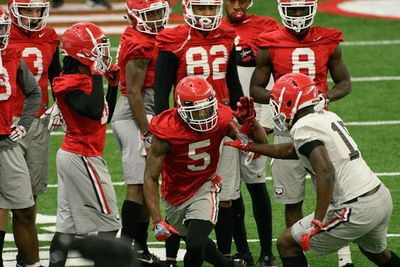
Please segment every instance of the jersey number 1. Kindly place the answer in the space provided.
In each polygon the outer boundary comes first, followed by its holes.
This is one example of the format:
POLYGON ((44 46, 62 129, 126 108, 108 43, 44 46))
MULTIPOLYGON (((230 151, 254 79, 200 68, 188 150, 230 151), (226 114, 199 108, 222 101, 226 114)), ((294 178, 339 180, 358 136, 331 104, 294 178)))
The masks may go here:
POLYGON ((349 134, 342 121, 338 121, 337 124, 334 122, 331 123, 331 127, 333 131, 337 132, 349 150, 350 151, 349 155, 351 161, 352 160, 359 158, 359 151, 354 148, 350 142, 348 137, 350 137, 349 134), (343 131, 340 129, 341 127, 343 130, 343 131), (340 124, 340 128, 339 126, 340 124))

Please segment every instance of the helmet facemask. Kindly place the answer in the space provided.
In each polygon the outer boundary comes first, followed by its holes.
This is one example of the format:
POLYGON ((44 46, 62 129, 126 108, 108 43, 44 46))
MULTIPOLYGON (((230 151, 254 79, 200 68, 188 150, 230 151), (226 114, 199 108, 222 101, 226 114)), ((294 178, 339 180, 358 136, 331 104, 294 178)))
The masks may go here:
POLYGON ((169 16, 169 7, 168 2, 164 2, 166 3, 154 5, 144 9, 134 9, 130 10, 127 6, 128 15, 133 17, 132 24, 136 24, 136 28, 138 31, 150 34, 156 34, 162 30, 166 27, 169 16))
POLYGON ((209 99, 207 99, 193 103, 183 103, 179 104, 180 101, 178 97, 178 112, 181 117, 189 126, 192 129, 199 132, 205 132, 213 129, 216 125, 218 119, 217 100, 213 94, 209 99))
POLYGON ((184 17, 186 23, 193 28, 203 31, 212 31, 216 29, 220 26, 223 13, 223 5, 222 1, 216 0, 188 0, 184 4, 185 0, 183 1, 184 17), (202 15, 195 15, 193 9, 194 6, 215 6, 215 15, 208 15, 210 16, 202 15))
POLYGON ((7 47, 10 34, 10 32, 11 20, 4 14, 2 15, 0 15, 0 51, 4 50, 7 47))
POLYGON ((282 22, 286 28, 293 30, 298 33, 305 29, 309 28, 313 23, 317 10, 317 1, 306 2, 308 1, 297 1, 299 2, 288 1, 291 3, 287 3, 283 1, 278 1, 278 8, 280 16, 281 16, 282 22), (291 9, 299 9, 301 8, 307 10, 306 15, 300 16, 291 15, 291 9))
POLYGON ((47 19, 49 15, 49 2, 40 0, 32 0, 26 3, 17 2, 13 2, 10 6, 11 14, 16 18, 18 26, 25 30, 34 32, 36 31, 40 31, 46 27, 47 23, 47 19), (27 10, 29 14, 29 8, 32 13, 34 9, 40 9, 40 16, 33 16, 24 14, 23 10, 27 10))

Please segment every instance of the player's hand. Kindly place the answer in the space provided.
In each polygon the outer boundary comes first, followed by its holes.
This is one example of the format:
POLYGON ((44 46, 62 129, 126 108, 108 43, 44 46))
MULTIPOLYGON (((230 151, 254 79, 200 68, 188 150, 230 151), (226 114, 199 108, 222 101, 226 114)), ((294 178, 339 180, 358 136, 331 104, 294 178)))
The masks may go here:
POLYGON ((50 117, 48 127, 47 127, 49 132, 51 132, 57 129, 58 127, 63 126, 65 130, 65 122, 62 114, 56 102, 50 108, 46 110, 44 114, 39 118, 42 119, 43 119, 48 116, 50 117))
POLYGON ((160 219, 154 221, 152 229, 153 229, 155 237, 158 241, 164 241, 173 234, 179 234, 177 230, 166 222, 164 219, 160 218, 160 219))
POLYGON ((147 154, 149 153, 152 141, 152 133, 150 131, 146 131, 145 133, 141 135, 141 139, 142 143, 141 145, 142 151, 144 148, 145 154, 145 155, 149 155, 147 154))
POLYGON ((231 146, 242 150, 246 152, 250 151, 249 150, 254 144, 253 140, 252 140, 247 136, 240 133, 238 133, 236 134, 236 138, 234 141, 230 141, 224 142, 224 145, 229 146, 231 146))
POLYGON ((105 76, 108 81, 109 86, 116 87, 114 86, 118 86, 120 79, 120 70, 119 66, 115 64, 111 64, 110 66, 105 73, 105 76))
POLYGON ((11 134, 9 135, 9 139, 10 139, 14 142, 16 142, 22 139, 26 134, 26 130, 24 126, 20 125, 12 125, 11 128, 11 134))
POLYGON ((254 101, 252 97, 244 96, 246 97, 241 97, 239 102, 237 104, 237 109, 235 113, 234 111, 234 116, 238 119, 239 123, 243 124, 248 121, 251 122, 256 115, 254 107, 254 101))
POLYGON ((327 93, 321 93, 318 95, 319 101, 319 103, 318 104, 314 106, 314 110, 316 111, 320 111, 324 109, 328 104, 329 103, 329 99, 327 95, 325 94, 327 93))
POLYGON ((301 236, 301 246, 304 252, 309 250, 309 245, 311 237, 317 234, 322 231, 323 231, 324 225, 319 220, 313 219, 311 223, 311 228, 310 226, 309 231, 301 236))
POLYGON ((106 70, 107 72, 108 67, 101 59, 99 56, 98 59, 97 57, 90 66, 90 70, 92 75, 98 75, 105 76, 106 70))

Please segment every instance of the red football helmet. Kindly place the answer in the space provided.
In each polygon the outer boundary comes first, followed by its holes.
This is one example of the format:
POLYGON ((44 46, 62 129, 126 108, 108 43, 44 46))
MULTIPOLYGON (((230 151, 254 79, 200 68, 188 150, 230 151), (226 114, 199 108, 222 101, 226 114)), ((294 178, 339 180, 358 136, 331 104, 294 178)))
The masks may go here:
POLYGON ((83 64, 89 66, 95 62, 96 64, 96 68, 102 71, 106 71, 109 67, 112 61, 112 57, 110 55, 110 42, 103 32, 100 27, 92 23, 77 23, 68 28, 63 34, 62 43, 62 54, 64 55, 73 57, 83 64))
POLYGON ((182 0, 182 6, 184 18, 186 23, 193 28, 198 29, 204 31, 211 31, 216 29, 220 26, 223 13, 223 0, 182 0), (215 15, 195 15, 193 11, 193 6, 215 6, 215 15))
POLYGON ((39 31, 43 29, 47 24, 47 19, 49 15, 49 0, 8 0, 8 4, 12 17, 12 22, 21 28, 27 31, 39 31))
POLYGON ((270 102, 270 106, 273 114, 273 120, 276 127, 281 131, 290 130, 293 124, 293 120, 298 110, 309 106, 313 106, 319 103, 318 90, 313 80, 309 77, 300 73, 290 73, 283 76, 276 81, 272 90, 270 102))
POLYGON ((7 47, 10 34, 10 31, 11 21, 8 15, 8 13, 4 12, 4 11, 0 6, 0 51, 5 49, 7 47))
POLYGON ((165 0, 126 0, 126 6, 129 18, 132 24, 138 31, 150 34, 156 34, 160 31, 165 28, 169 17, 169 3, 165 0))
POLYGON ((218 108, 215 93, 211 85, 203 78, 199 76, 188 76, 179 81, 175 89, 175 102, 177 106, 177 110, 181 118, 188 124, 190 128, 196 131, 203 132, 211 130, 216 126, 218 118, 218 108))
POLYGON ((317 10, 317 0, 278 0, 278 9, 284 26, 297 32, 299 32, 311 26, 314 20, 317 10), (300 16, 296 16, 288 14, 288 9, 292 8, 305 8, 309 10, 306 15, 300 16))

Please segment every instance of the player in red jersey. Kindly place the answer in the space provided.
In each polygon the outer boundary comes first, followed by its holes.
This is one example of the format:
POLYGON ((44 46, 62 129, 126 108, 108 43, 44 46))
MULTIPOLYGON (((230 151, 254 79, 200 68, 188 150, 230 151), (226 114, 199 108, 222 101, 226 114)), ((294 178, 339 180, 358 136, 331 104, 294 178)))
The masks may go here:
POLYGON ((249 98, 241 98, 237 113, 244 126, 238 131, 232 117, 232 112, 228 106, 218 103, 216 94, 210 84, 203 78, 199 76, 183 78, 175 87, 175 102, 177 107, 166 110, 151 120, 150 130, 153 134, 153 138, 150 152, 148 156, 146 167, 144 189, 146 201, 153 221, 153 229, 158 240, 165 240, 172 234, 177 232, 184 237, 187 251, 184 258, 184 266, 196 267, 202 265, 204 259, 215 266, 245 266, 245 262, 241 259, 229 260, 222 255, 216 248, 212 240, 208 238, 217 220, 219 196, 221 177, 216 174, 220 153, 220 145, 226 136, 230 136, 237 143, 247 143, 246 139, 241 139, 243 133, 249 133, 258 140, 265 142, 266 134, 254 119, 254 108, 249 98), (168 219, 167 223, 161 216, 158 187, 158 181, 160 173, 162 174, 161 190, 168 219))
MULTIPOLYGON (((32 123, 33 118, 39 107, 40 101, 40 90, 38 85, 25 63, 21 58, 21 51, 11 47, 7 47, 10 33, 10 27, 11 21, 7 14, 0 7, 0 247, 2 252, 7 224, 8 210, 11 210, 13 214, 13 230, 16 244, 18 248, 23 254, 27 264, 32 264, 29 266, 40 266, 37 234, 35 224, 35 210, 28 168, 25 161, 21 147, 18 144, 26 134, 32 123), (17 89, 17 85, 21 86, 22 92, 26 98, 20 120, 14 125, 12 113, 17 89)), ((0 257, 0 265, 2 265, 2 260, 0 257)))
MULTIPOLYGON (((236 35, 233 29, 226 25, 221 25, 223 6, 223 0, 212 0, 208 1, 196 0, 184 0, 182 3, 183 13, 186 24, 165 30, 157 36, 159 51, 157 59, 155 77, 155 113, 157 114, 169 108, 169 97, 171 89, 179 81, 186 76, 201 75, 213 86, 219 103, 235 108, 235 104, 243 94, 237 73, 234 40, 236 35)), ((232 200, 240 198, 239 155, 238 151, 223 148, 218 174, 222 177, 223 188, 220 195, 221 199, 218 222, 222 227, 216 227, 216 235, 218 240, 232 240, 232 222, 233 218, 232 207, 232 200)), ((223 254, 230 255, 230 246, 218 247, 223 254)))
POLYGON ((156 59, 158 51, 155 40, 157 33, 164 29, 169 15, 169 5, 165 0, 149 0, 145 1, 127 0, 126 2, 128 17, 131 23, 125 30, 121 37, 118 53, 118 64, 121 69, 121 83, 120 90, 122 94, 118 101, 112 121, 113 130, 121 151, 124 177, 127 185, 127 190, 121 212, 122 222, 121 234, 130 244, 134 238, 138 261, 145 263, 151 261, 154 266, 160 262, 157 257, 149 252, 147 244, 147 231, 149 223, 148 210, 144 204, 143 187, 143 182, 146 154, 144 144, 148 145, 151 135, 149 131, 149 122, 154 113, 154 72, 156 59))
POLYGON ((101 235, 114 236, 120 227, 116 197, 109 172, 102 156, 104 150, 107 124, 111 119, 114 110, 119 80, 119 70, 118 66, 111 64, 110 49, 109 41, 99 27, 91 23, 77 23, 67 29, 63 35, 62 49, 65 56, 63 60, 63 74, 53 80, 53 90, 59 107, 64 117, 67 128, 65 137, 61 147, 57 153, 58 199, 56 232, 50 246, 50 267, 64 266, 68 251, 68 246, 75 236, 97 231, 101 235), (106 97, 103 92, 102 75, 108 79, 108 89, 106 97))
MULTIPOLYGON (((317 10, 317 0, 298 1, 290 0, 278 0, 278 7, 283 25, 278 30, 260 35, 256 42, 259 49, 257 56, 257 65, 251 79, 250 93, 258 103, 268 103, 271 92, 264 89, 272 72, 275 81, 287 73, 303 73, 312 78, 318 88, 320 94, 321 102, 317 110, 326 107, 329 101, 335 101, 349 94, 351 90, 350 74, 342 58, 342 53, 339 45, 343 40, 343 35, 338 29, 315 26, 311 27, 317 10), (333 88, 328 88, 327 76, 329 72, 334 83, 333 88)), ((302 217, 302 205, 304 197, 304 189, 306 172, 298 160, 284 160, 276 159, 271 164, 271 169, 273 180, 275 197, 277 201, 285 204, 285 218, 287 228, 302 217)), ((275 143, 286 142, 289 137, 275 128, 275 143)), ((342 252, 339 258, 345 257, 339 265, 351 264, 350 250, 342 252)))
MULTIPOLYGON (((248 9, 253 5, 253 0, 224 0, 224 4, 226 16, 223 19, 222 24, 226 24, 234 28, 237 34, 236 41, 236 56, 239 78, 243 88, 244 95, 249 95, 250 77, 255 68, 255 53, 251 44, 260 33, 272 31, 276 30, 279 26, 277 21, 273 18, 247 14, 248 9)), ((245 183, 252 199, 253 213, 257 226, 261 249, 259 260, 261 266, 275 266, 274 259, 272 252, 272 217, 271 204, 265 182, 266 176, 266 157, 257 155, 249 163, 246 157, 247 153, 240 152, 240 178, 245 183)), ((237 252, 235 256, 246 260, 248 266, 254 266, 254 261, 249 249, 244 221, 245 213, 243 200, 241 197, 233 202, 234 212, 235 216, 233 237, 237 248, 237 252)), ((272 124, 264 119, 270 115, 263 112, 270 109, 268 106, 262 107, 261 104, 255 104, 257 119, 266 130, 273 128, 272 124)))

